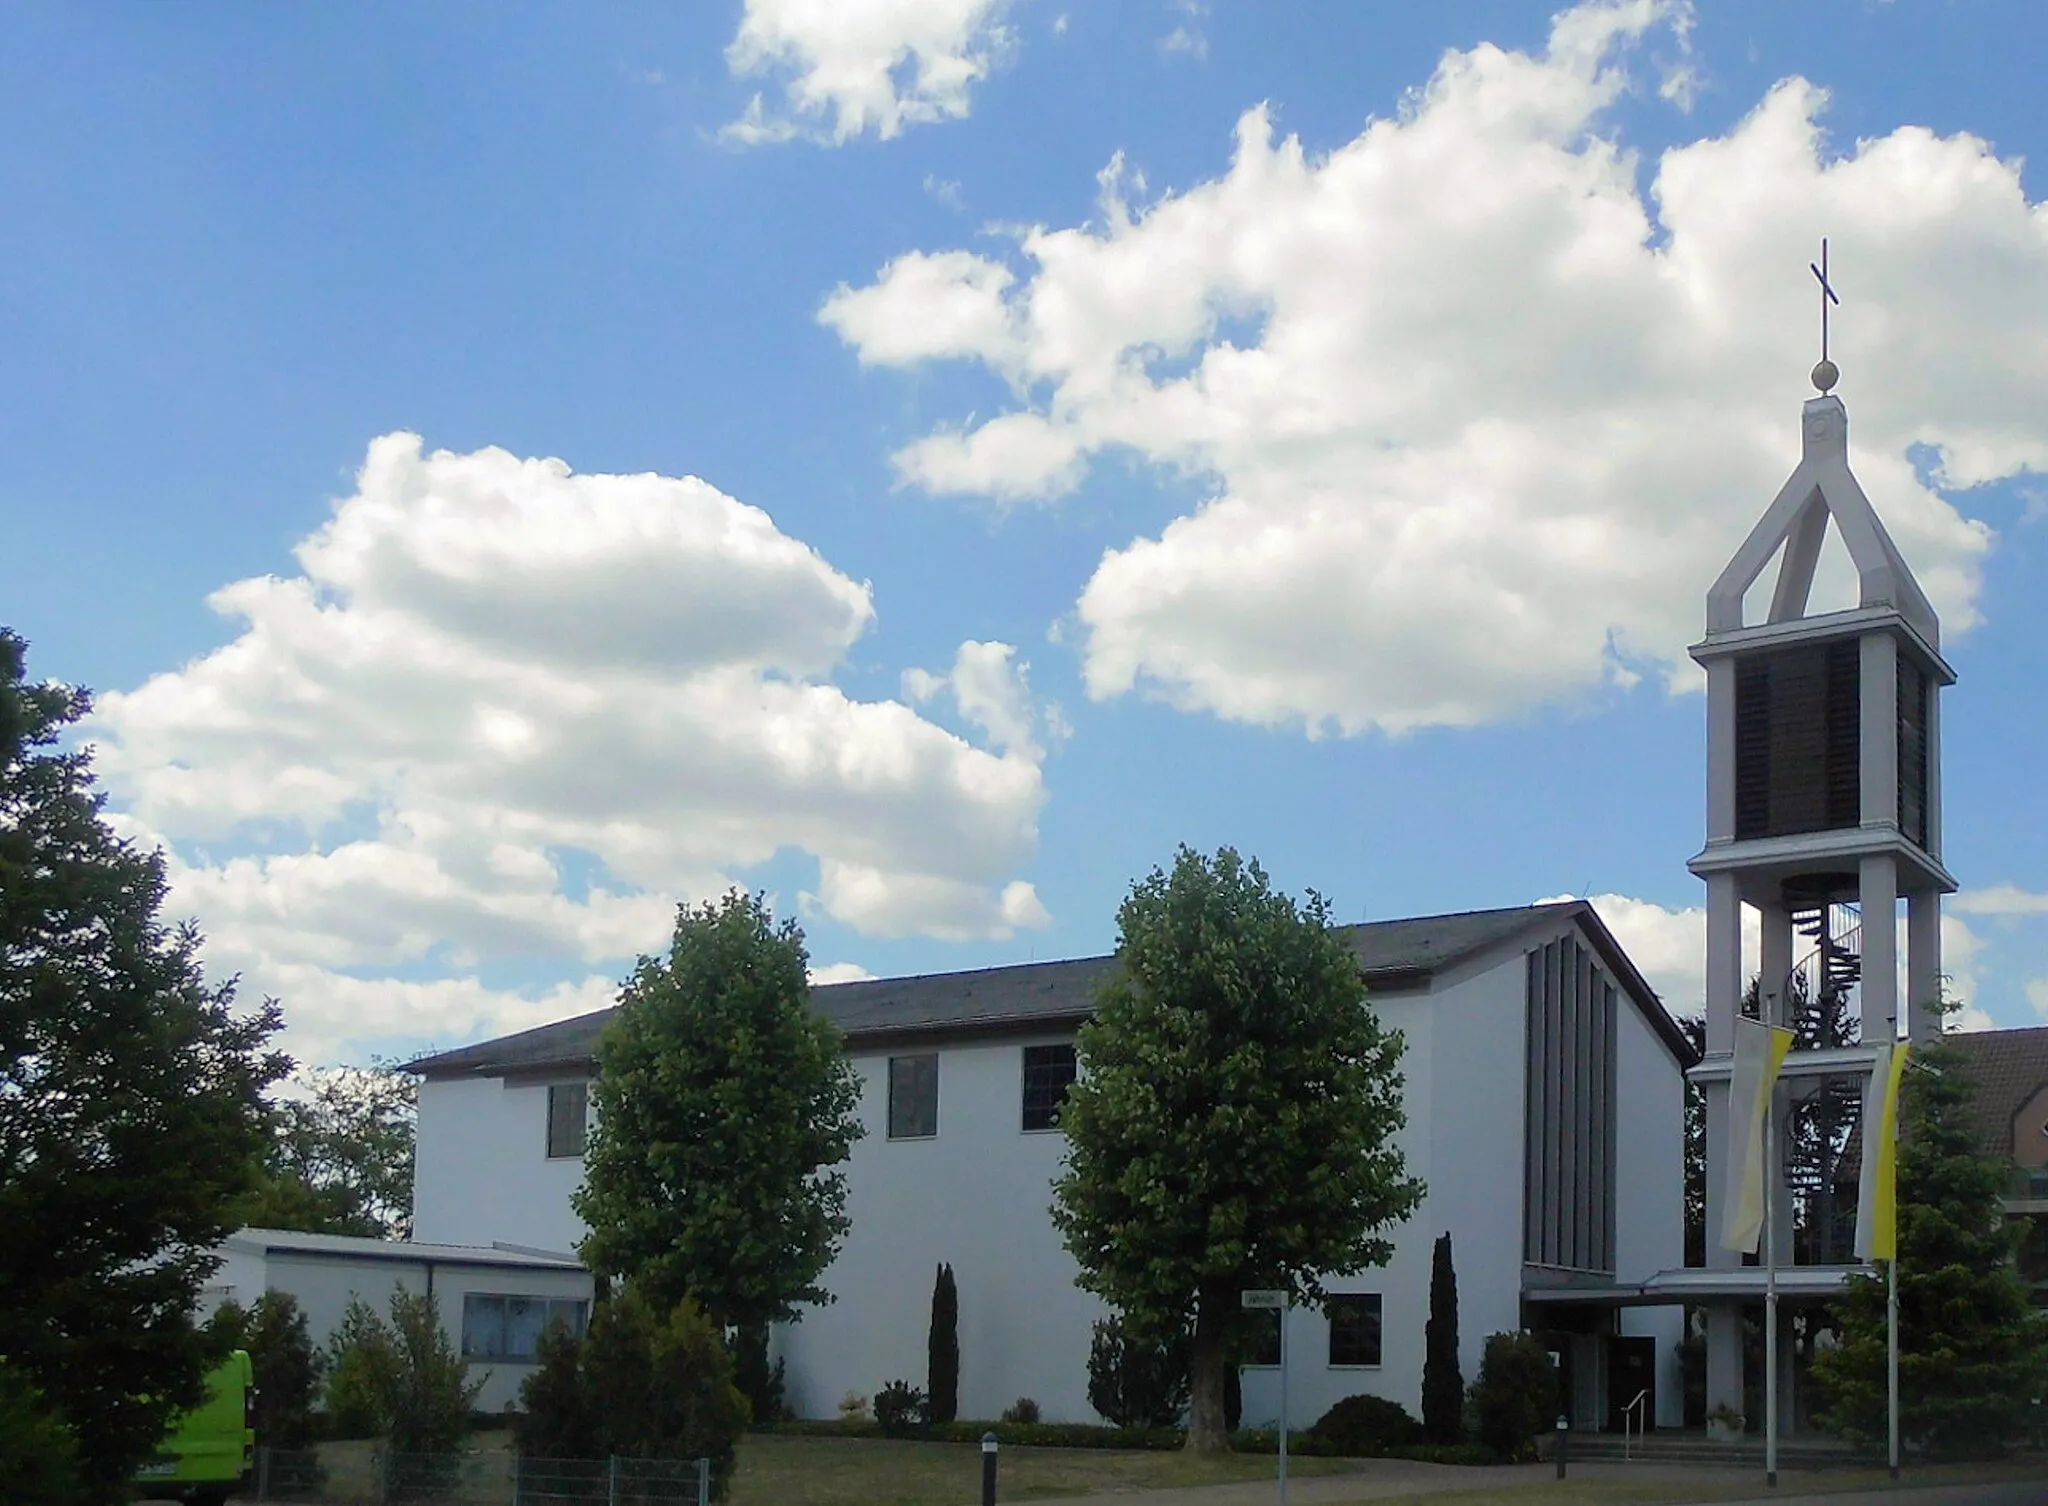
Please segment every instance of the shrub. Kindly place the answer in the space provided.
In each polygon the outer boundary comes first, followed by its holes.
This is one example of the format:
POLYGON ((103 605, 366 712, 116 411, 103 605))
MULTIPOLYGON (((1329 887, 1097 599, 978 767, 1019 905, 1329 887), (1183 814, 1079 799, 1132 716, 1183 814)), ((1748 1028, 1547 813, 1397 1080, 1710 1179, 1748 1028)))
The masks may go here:
POLYGON ((1041 1419, 1041 1409, 1035 1400, 1027 1396, 1018 1398, 1012 1405, 1003 1412, 1000 1420, 1006 1423, 1037 1424, 1041 1419))
POLYGON ((885 1436, 899 1437, 908 1435, 929 1420, 929 1403, 923 1392, 906 1382, 898 1380, 887 1383, 875 1395, 873 1405, 875 1419, 885 1436))
POLYGON ((259 1445, 288 1450, 307 1450, 318 1440, 319 1428, 313 1412, 320 1383, 323 1358, 313 1346, 304 1312, 290 1293, 268 1290, 248 1309, 227 1301, 216 1311, 208 1326, 230 1349, 241 1348, 250 1354, 255 1388, 250 1410, 259 1445))
POLYGON ((1487 1338, 1478 1379, 1472 1393, 1478 1440, 1506 1460, 1534 1459, 1537 1435, 1551 1430, 1559 1401, 1557 1375, 1545 1347, 1532 1335, 1524 1333, 1497 1333, 1487 1338))
POLYGON ((735 1365, 735 1383, 748 1401, 753 1421, 758 1424, 771 1424, 792 1415, 786 1403, 786 1374, 783 1360, 778 1358, 771 1367, 768 1361, 769 1328, 764 1324, 736 1329, 732 1346, 735 1365))
POLYGON ((1169 1427, 1178 1421, 1188 1401, 1189 1381, 1187 1346, 1183 1336, 1161 1341, 1135 1332, 1120 1315, 1094 1323, 1089 1358, 1088 1401, 1099 1414, 1121 1428, 1169 1427))
POLYGON ((483 1375, 472 1379, 442 1327, 435 1298, 393 1287, 388 1324, 358 1298, 352 1300, 332 1340, 326 1400, 331 1432, 336 1437, 384 1437, 394 1453, 432 1454, 453 1452, 461 1446, 473 1402, 484 1383, 483 1375))
POLYGON ((1360 1394, 1347 1397, 1334 1404, 1310 1429, 1310 1433, 1340 1455, 1364 1457, 1380 1456, 1393 1449, 1423 1442, 1421 1425, 1397 1403, 1377 1396, 1360 1394))
POLYGON ((333 1439, 366 1439, 378 1436, 384 1429, 386 1400, 394 1390, 391 1376, 397 1362, 388 1330, 371 1307, 359 1297, 353 1297, 329 1341, 324 1392, 325 1433, 333 1439))
POLYGON ((839 1418, 843 1421, 865 1420, 868 1416, 868 1397, 850 1389, 842 1395, 838 1405, 839 1418))
POLYGON ((695 1303, 687 1299, 666 1314, 658 1313, 646 1297, 630 1286, 597 1306, 581 1348, 579 1377, 598 1457, 614 1454, 634 1458, 711 1458, 714 1498, 723 1499, 729 1484, 738 1439, 748 1420, 748 1403, 734 1383, 734 1364, 720 1331, 695 1303))
POLYGON ((929 1420, 938 1423, 950 1423, 957 1418, 960 1357, 958 1334, 958 1293, 951 1265, 941 1264, 936 1271, 928 1339, 929 1420))
POLYGON ((582 1341, 558 1322, 545 1329, 536 1349, 536 1367, 522 1383, 519 1394, 520 1410, 513 1420, 514 1448, 521 1456, 532 1458, 587 1459, 602 1457, 596 1421, 587 1402, 582 1373, 582 1341))

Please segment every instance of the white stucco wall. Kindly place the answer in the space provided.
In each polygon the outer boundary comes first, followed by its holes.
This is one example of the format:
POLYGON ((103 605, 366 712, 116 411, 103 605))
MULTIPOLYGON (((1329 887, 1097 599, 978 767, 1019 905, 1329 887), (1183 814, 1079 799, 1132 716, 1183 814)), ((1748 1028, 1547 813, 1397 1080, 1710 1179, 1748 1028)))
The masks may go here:
MULTIPOLYGON (((1683 1265, 1683 1078, 1670 1052, 1638 1010, 1625 1004, 1617 1013, 1616 1280, 1630 1284, 1683 1265)), ((1657 1419, 1661 1426, 1683 1425, 1683 1392, 1677 1348, 1682 1336, 1683 1310, 1676 1306, 1622 1308, 1618 1327, 1623 1334, 1655 1337, 1658 1346, 1657 1419)))
POLYGON ((585 1229, 568 1202, 584 1176, 582 1158, 548 1158, 546 1140, 547 1083, 489 1078, 425 1081, 419 1088, 414 1237, 423 1242, 486 1245, 501 1243, 572 1254, 585 1229))
POLYGON ((994 1417, 1022 1395, 1038 1401, 1047 1420, 1097 1420, 1086 1402, 1086 1361, 1092 1323, 1107 1309, 1073 1284, 1077 1268, 1060 1243, 1048 1212, 1066 1141, 1057 1131, 1026 1132, 1021 1129, 1022 1047, 1072 1039, 1049 1035, 949 1047, 940 1051, 938 1135, 927 1139, 890 1141, 887 1136, 887 1052, 855 1052, 862 1087, 859 1114, 867 1133, 853 1148, 848 1174, 851 1235, 823 1282, 838 1300, 778 1329, 776 1352, 786 1360, 790 1403, 803 1416, 832 1416, 848 1390, 869 1398, 892 1379, 925 1386, 930 1304, 937 1263, 951 1263, 959 1292, 960 1408, 964 1417, 994 1417))
MULTIPOLYGON (((1379 1292, 1382 1297, 1382 1364, 1372 1369, 1329 1365, 1327 1319, 1312 1308, 1289 1315, 1288 1412, 1290 1426, 1307 1426, 1343 1396, 1369 1393, 1397 1402, 1419 1418, 1433 1247, 1437 1235, 1450 1231, 1459 1292, 1460 1358, 1467 1381, 1475 1376, 1486 1335, 1520 1327, 1524 963, 1518 954, 1478 974, 1444 982, 1429 995, 1384 995, 1374 1000, 1383 1024, 1402 1031, 1407 1126, 1399 1140, 1410 1174, 1424 1179, 1429 1191, 1417 1213, 1394 1232, 1395 1252, 1387 1267, 1325 1280, 1330 1292, 1379 1292)), ((1242 1376, 1246 1425, 1267 1425, 1278 1418, 1278 1371, 1250 1369, 1242 1376)))

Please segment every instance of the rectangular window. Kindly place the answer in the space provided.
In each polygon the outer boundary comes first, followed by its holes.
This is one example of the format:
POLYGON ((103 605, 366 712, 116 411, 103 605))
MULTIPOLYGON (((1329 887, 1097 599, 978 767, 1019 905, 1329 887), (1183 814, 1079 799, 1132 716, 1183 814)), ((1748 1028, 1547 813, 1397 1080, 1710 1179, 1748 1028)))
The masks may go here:
POLYGON ((1023 1047, 1022 1127, 1025 1132, 1056 1129, 1058 1110, 1077 1075, 1076 1047, 1071 1044, 1023 1047))
POLYGON ((535 1358, 541 1334, 552 1324, 563 1324, 573 1335, 582 1336, 587 1321, 588 1303, 580 1299, 554 1299, 524 1295, 469 1293, 464 1298, 461 1346, 463 1357, 473 1359, 529 1361, 535 1358))
POLYGON ((1382 1297, 1375 1293, 1331 1295, 1325 1304, 1329 1327, 1328 1363, 1331 1367, 1378 1366, 1381 1362, 1381 1331, 1382 1297))
POLYGON ((1897 668, 1897 727, 1898 823, 1903 836, 1924 848, 1928 845, 1929 764, 1928 723, 1932 680, 1916 660, 1905 654, 1900 655, 1897 668))
POLYGON ((888 1137, 893 1139, 931 1137, 936 1135, 938 1126, 938 1054, 930 1053, 889 1059, 888 1137))
POLYGON ((588 1106, 588 1082, 552 1084, 548 1089, 547 1134, 547 1156, 551 1159, 580 1157, 584 1154, 588 1106))
POLYGON ((1277 1367, 1281 1360, 1281 1312, 1276 1309, 1252 1309, 1242 1316, 1249 1337, 1243 1367, 1277 1367))

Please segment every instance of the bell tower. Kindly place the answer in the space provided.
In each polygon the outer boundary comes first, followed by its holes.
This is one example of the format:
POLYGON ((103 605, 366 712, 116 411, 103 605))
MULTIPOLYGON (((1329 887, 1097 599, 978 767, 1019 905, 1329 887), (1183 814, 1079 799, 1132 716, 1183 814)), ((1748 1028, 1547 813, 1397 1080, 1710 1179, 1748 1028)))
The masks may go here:
MULTIPOLYGON (((1797 1027, 1793 1014, 1814 990, 1793 987, 1796 939, 1815 942, 1809 980, 1858 993, 1861 1046, 1792 1051, 1777 1091, 1781 1105, 1829 1073, 1868 1072, 1869 1047, 1939 1030, 1940 898, 1958 887, 1942 865, 1939 692, 1956 678, 1939 653, 1939 620, 1849 467, 1847 409, 1832 391, 1841 373, 1825 354, 1825 302, 1834 296, 1818 266, 1823 292, 1823 357, 1812 373, 1819 394, 1803 404, 1800 463, 1706 595, 1707 636, 1689 652, 1708 674, 1707 841, 1688 866, 1707 886, 1706 1057, 1693 1074, 1705 1091, 1707 1111, 1707 1263, 1726 1269, 1731 1299, 1708 1308, 1708 1405, 1743 1411, 1740 1297, 1745 1275, 1764 1276, 1717 1239, 1730 1192, 1726 1139, 1730 1054, 1747 986, 1742 942, 1745 906, 1760 920, 1759 1012, 1766 1023, 1797 1027), (1809 616, 1807 606, 1822 545, 1832 523, 1859 582, 1855 608, 1809 616), (1777 574, 1763 621, 1745 621, 1745 600, 1775 559, 1777 574), (1904 989, 1901 994, 1897 915, 1906 907, 1904 989)), ((1766 1168, 1766 1195, 1785 1230, 1792 1222, 1782 1162, 1766 1168)), ((1783 1243, 1760 1257, 1775 1268, 1788 1263, 1783 1243)))

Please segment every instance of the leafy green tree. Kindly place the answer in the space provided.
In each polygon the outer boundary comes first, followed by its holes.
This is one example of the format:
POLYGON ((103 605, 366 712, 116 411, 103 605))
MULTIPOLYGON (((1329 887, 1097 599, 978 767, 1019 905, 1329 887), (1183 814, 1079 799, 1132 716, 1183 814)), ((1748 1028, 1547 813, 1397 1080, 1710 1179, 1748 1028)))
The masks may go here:
POLYGON ((288 1450, 309 1449, 319 1438, 312 1414, 321 1379, 321 1356, 312 1344, 307 1320, 295 1297, 283 1291, 267 1291, 249 1308, 226 1302, 215 1314, 209 1325, 226 1349, 245 1349, 250 1353, 255 1389, 252 1414, 259 1445, 288 1450))
POLYGON ((271 1107, 271 1132, 263 1153, 257 1188, 239 1211, 242 1223, 258 1227, 403 1239, 410 1236, 417 1111, 417 1079, 389 1062, 366 1068, 346 1066, 301 1070, 293 1074, 287 1096, 271 1107))
POLYGON ((58 737, 90 709, 85 691, 26 681, 23 640, 0 629, 0 1231, 0 1350, 76 1439, 85 1488, 93 1499, 113 1500, 175 1414, 200 1403, 212 1355, 193 1314, 261 1145, 264 1089, 286 1071, 287 1059, 265 1049, 280 1020, 274 1003, 238 1013, 232 984, 208 986, 201 971, 199 933, 158 919, 166 888, 162 859, 117 838, 102 817, 87 750, 57 751, 58 737))
MULTIPOLYGON (((1903 1079, 1897 1171, 1901 1434, 1906 1447, 1932 1458, 1994 1456, 2019 1436, 2048 1380, 2048 1319, 2030 1307, 2026 1286, 2011 1263, 2018 1231, 2005 1223, 1999 1201, 2009 1172, 2004 1162, 1980 1154, 1968 1111, 1974 1092, 1967 1058, 1945 1039, 1913 1050, 1903 1079)), ((1878 1275, 1855 1274, 1834 1310, 1838 1344, 1817 1354, 1811 1373, 1828 1402, 1818 1425, 1873 1449, 1887 1440, 1887 1283, 1881 1267, 1878 1275)))
POLYGON ((960 1363, 957 1286, 950 1264, 941 1264, 936 1271, 928 1336, 928 1389, 931 1419, 935 1423, 950 1423, 957 1418, 960 1363))
POLYGON ((1462 1418, 1465 1387, 1459 1360, 1458 1298, 1451 1237, 1448 1231, 1436 1240, 1433 1251, 1429 1312, 1425 1330, 1425 1356, 1422 1387, 1423 1426, 1428 1442, 1453 1445, 1461 1441, 1463 1428, 1462 1418))
POLYGON ((757 1336, 773 1320, 798 1318, 798 1304, 832 1301, 819 1282, 848 1228, 844 1163, 858 1134, 858 1080, 836 1028, 811 1010, 803 933, 793 920, 775 925, 762 898, 733 891, 717 902, 680 910, 668 956, 641 959, 598 1046, 594 1123, 585 1152, 585 1181, 572 1203, 590 1230, 578 1249, 599 1276, 625 1278, 663 1311, 691 1297, 722 1326, 757 1336))
POLYGON ((0 1481, 5 1481, 6 1493, 1 1499, 24 1506, 82 1506, 87 1499, 80 1475, 77 1442, 70 1429, 54 1414, 40 1392, 16 1366, 0 1358, 0 1481))
POLYGON ((1055 1188, 1054 1221, 1080 1268, 1079 1282, 1149 1331, 1189 1333, 1191 1402, 1189 1449, 1226 1451, 1225 1375, 1244 1288, 1284 1288, 1314 1304, 1322 1301, 1321 1273, 1350 1274, 1387 1261, 1393 1246, 1383 1232, 1417 1208, 1424 1186, 1408 1176, 1394 1137, 1403 1124, 1400 1034, 1383 1030, 1369 1004, 1358 960, 1313 892, 1303 904, 1273 891, 1263 870, 1226 848, 1211 859, 1182 847, 1170 875, 1157 870, 1134 887, 1119 910, 1118 968, 1096 997, 1096 1017, 1079 1032, 1081 1074, 1061 1108, 1069 1161, 1055 1188))

